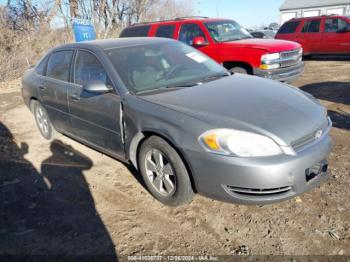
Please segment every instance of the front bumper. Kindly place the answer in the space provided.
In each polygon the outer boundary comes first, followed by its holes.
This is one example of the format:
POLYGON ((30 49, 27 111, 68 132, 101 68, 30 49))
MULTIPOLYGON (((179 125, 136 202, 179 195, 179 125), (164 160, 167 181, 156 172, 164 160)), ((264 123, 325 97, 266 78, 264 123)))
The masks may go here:
POLYGON ((289 67, 282 68, 269 70, 263 70, 259 68, 254 68, 253 73, 257 76, 279 81, 287 83, 291 83, 294 81, 303 73, 304 69, 304 64, 305 63, 301 62, 297 64, 289 67))
POLYGON ((319 186, 328 177, 326 160, 331 150, 331 140, 328 134, 310 147, 306 147, 295 156, 284 155, 271 157, 257 158, 243 158, 231 157, 202 152, 187 151, 186 154, 189 160, 198 193, 222 201, 242 204, 261 205, 277 202, 291 198, 310 190, 315 187, 319 186))

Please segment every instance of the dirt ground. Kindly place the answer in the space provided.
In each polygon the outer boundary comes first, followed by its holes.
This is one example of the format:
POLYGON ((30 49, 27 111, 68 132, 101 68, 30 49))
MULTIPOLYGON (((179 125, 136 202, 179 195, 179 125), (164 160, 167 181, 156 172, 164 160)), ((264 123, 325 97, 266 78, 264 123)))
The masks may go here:
POLYGON ((319 188, 288 201, 266 206, 243 206, 219 202, 197 195, 191 204, 177 208, 169 208, 157 202, 143 187, 136 172, 125 165, 63 136, 52 142, 48 142, 41 137, 31 114, 22 102, 19 80, 0 84, 0 254, 108 254, 113 256, 130 255, 226 255, 238 254, 265 255, 350 255, 350 59, 317 58, 306 62, 306 71, 294 85, 314 95, 327 107, 334 124, 331 134, 335 146, 330 157, 330 179, 319 188))

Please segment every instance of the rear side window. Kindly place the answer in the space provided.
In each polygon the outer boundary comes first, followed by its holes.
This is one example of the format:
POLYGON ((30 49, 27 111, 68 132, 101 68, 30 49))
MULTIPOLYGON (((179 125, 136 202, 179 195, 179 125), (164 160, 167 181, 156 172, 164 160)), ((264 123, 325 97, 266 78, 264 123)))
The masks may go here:
POLYGON ((158 27, 157 31, 155 36, 158 37, 169 38, 173 38, 175 27, 175 25, 162 25, 158 27))
POLYGON ((321 20, 309 20, 305 22, 302 30, 302 33, 316 33, 320 31, 320 26, 321 20))
POLYGON ((92 82, 101 82, 107 85, 111 84, 108 79, 107 74, 103 66, 95 56, 89 52, 83 51, 78 51, 75 63, 74 78, 74 83, 81 85, 86 85, 92 82))
POLYGON ((281 28, 279 29, 278 34, 287 34, 294 33, 299 25, 300 23, 300 21, 292 21, 288 22, 285 22, 287 23, 283 24, 281 28))
POLYGON ((151 26, 135 26, 133 27, 129 27, 123 30, 121 34, 120 33, 120 37, 147 37, 151 26))
POLYGON ((36 67, 35 72, 40 75, 45 76, 46 74, 46 69, 48 58, 49 57, 45 57, 36 67))
POLYGON ((73 53, 73 51, 60 51, 52 54, 49 59, 47 67, 47 76, 49 77, 68 82, 69 78, 69 74, 71 61, 73 53))
POLYGON ((325 32, 339 32, 337 31, 343 30, 349 28, 350 30, 350 24, 349 24, 345 21, 342 19, 336 18, 332 18, 334 19, 326 19, 325 26, 325 32))

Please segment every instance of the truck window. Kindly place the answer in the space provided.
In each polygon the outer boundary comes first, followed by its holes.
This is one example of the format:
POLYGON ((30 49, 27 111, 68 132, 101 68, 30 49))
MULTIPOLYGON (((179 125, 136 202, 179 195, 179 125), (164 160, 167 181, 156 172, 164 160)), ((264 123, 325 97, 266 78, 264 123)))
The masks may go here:
POLYGON ((183 42, 189 45, 192 45, 193 43, 193 39, 200 36, 205 38, 206 39, 204 32, 202 30, 199 25, 195 24, 183 24, 181 27, 179 35, 179 41, 183 42))
POLYGON ((290 34, 295 32, 300 23, 300 21, 291 21, 289 22, 285 22, 287 23, 283 24, 281 28, 279 29, 278 34, 290 34))
POLYGON ((135 26, 126 28, 121 32, 120 37, 147 37, 151 26, 149 25, 147 26, 135 26))
POLYGON ((320 26, 321 20, 319 19, 317 20, 310 20, 306 21, 303 28, 301 32, 304 33, 316 33, 320 31, 320 26))
POLYGON ((338 18, 329 18, 331 19, 326 19, 325 26, 325 32, 337 32, 344 29, 349 28, 350 28, 350 24, 347 23, 347 22, 342 19, 338 18))
POLYGON ((160 26, 159 26, 155 35, 157 37, 169 38, 173 38, 174 31, 175 29, 175 25, 162 25, 160 26))

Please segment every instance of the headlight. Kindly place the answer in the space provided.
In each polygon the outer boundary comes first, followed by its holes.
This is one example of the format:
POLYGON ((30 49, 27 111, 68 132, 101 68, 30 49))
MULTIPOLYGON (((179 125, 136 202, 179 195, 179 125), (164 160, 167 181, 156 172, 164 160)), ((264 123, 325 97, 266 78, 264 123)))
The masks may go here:
POLYGON ((242 131, 230 129, 215 129, 206 132, 199 137, 199 140, 204 149, 210 152, 219 154, 228 155, 232 155, 240 157, 258 157, 279 155, 284 153, 281 147, 271 139, 265 136, 253 133, 242 131))
POLYGON ((261 63, 260 68, 263 69, 276 69, 280 67, 280 64, 278 60, 280 59, 280 53, 270 53, 272 54, 268 54, 262 55, 261 59, 261 63))

